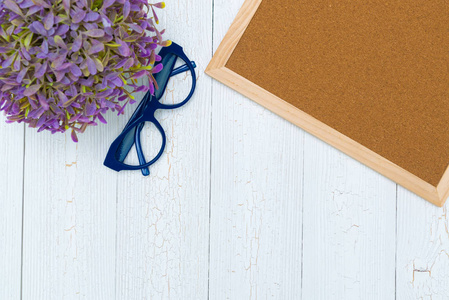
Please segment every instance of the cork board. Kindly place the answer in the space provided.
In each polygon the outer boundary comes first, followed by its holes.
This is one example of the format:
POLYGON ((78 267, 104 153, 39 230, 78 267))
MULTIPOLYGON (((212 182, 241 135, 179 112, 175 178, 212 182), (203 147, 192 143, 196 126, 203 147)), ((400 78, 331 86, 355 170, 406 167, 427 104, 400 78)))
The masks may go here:
POLYGON ((209 75, 226 84, 395 181, 436 205, 443 205, 449 193, 449 4, 441 0, 370 0, 364 1, 342 0, 247 0, 206 70, 209 75))

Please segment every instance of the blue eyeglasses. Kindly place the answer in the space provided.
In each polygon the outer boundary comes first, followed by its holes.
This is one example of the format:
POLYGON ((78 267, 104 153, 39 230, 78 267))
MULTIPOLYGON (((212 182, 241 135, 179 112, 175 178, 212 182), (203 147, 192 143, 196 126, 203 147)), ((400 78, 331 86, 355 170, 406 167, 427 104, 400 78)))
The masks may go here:
POLYGON ((124 170, 140 170, 144 176, 150 175, 149 167, 157 161, 161 156, 165 148, 166 142, 166 135, 161 125, 155 118, 154 114, 157 109, 175 109, 184 105, 189 101, 193 94, 196 86, 195 62, 189 60, 183 51, 182 47, 172 42, 172 45, 161 49, 159 53, 163 67, 162 71, 153 76, 156 81, 159 88, 155 91, 153 95, 148 91, 129 120, 121 134, 117 137, 111 145, 104 161, 104 165, 118 172, 124 170), (176 104, 168 105, 161 103, 160 100, 164 94, 166 88, 170 77, 177 75, 186 71, 190 71, 192 78, 192 86, 187 98, 181 102, 176 104), (140 137, 141 132, 146 122, 149 122, 155 125, 162 137, 162 144, 161 148, 155 157, 151 160, 147 162, 143 154, 140 137), (126 157, 134 144, 135 144, 139 165, 131 165, 124 163, 126 157), (186 63, 178 68, 174 68, 178 58, 186 63))

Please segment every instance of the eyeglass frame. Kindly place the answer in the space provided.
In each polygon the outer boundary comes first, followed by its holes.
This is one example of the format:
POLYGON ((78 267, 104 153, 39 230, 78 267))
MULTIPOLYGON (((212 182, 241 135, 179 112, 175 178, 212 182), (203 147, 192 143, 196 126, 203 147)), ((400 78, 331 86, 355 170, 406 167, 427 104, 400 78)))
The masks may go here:
POLYGON ((148 168, 155 163, 162 155, 166 145, 166 135, 161 125, 154 116, 157 109, 176 109, 186 104, 192 97, 196 87, 196 83, 195 62, 189 60, 185 54, 181 46, 173 42, 172 45, 162 48, 158 55, 161 56, 161 63, 163 63, 165 58, 169 55, 174 55, 175 59, 170 68, 168 77, 164 78, 165 82, 158 82, 158 78, 163 75, 168 71, 165 64, 161 72, 154 75, 158 87, 153 96, 149 90, 141 101, 123 130, 119 136, 113 141, 105 158, 104 165, 109 168, 118 172, 126 170, 141 170, 143 175, 147 177, 150 173, 148 168), (191 89, 188 95, 182 102, 175 104, 164 104, 159 101, 163 96, 170 78, 186 71, 191 71, 192 83, 191 89), (146 162, 142 149, 140 134, 146 122, 149 122, 155 125, 162 137, 162 144, 160 149, 156 156, 148 162, 146 162), (135 144, 137 154, 139 161, 139 165, 133 165, 125 164, 124 161, 128 154, 134 144, 135 144), (124 141, 133 128, 135 130, 133 140, 124 141), (174 67, 179 58, 186 64, 175 69, 174 67), (123 145, 122 149, 126 147, 125 151, 119 151, 121 144, 127 142, 129 144, 123 145))

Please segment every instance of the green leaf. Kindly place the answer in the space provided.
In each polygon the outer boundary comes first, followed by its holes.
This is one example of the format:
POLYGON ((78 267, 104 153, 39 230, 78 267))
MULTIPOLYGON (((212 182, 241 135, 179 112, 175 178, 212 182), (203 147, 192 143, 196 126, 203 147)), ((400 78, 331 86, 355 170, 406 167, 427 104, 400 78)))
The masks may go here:
POLYGON ((108 49, 104 57, 103 56, 102 64, 104 65, 108 65, 109 60, 110 56, 110 49, 108 49))
POLYGON ((113 48, 118 48, 122 46, 120 44, 112 43, 106 43, 105 45, 110 47, 113 48))
POLYGON ((56 36, 55 34, 54 39, 55 44, 62 48, 67 49, 67 45, 66 45, 61 37, 57 35, 56 36))
POLYGON ((151 70, 154 68, 151 66, 141 66, 143 67, 139 67, 138 70, 151 70))
POLYGON ((10 22, 17 27, 18 27, 24 23, 22 19, 15 19, 10 22))
POLYGON ((33 37, 33 33, 31 32, 32 33, 28 34, 24 41, 24 46, 25 46, 28 51, 31 43, 31 41, 33 37))
POLYGON ((98 58, 94 57, 93 56, 93 60, 95 64, 98 71, 103 72, 104 68, 103 64, 98 58))

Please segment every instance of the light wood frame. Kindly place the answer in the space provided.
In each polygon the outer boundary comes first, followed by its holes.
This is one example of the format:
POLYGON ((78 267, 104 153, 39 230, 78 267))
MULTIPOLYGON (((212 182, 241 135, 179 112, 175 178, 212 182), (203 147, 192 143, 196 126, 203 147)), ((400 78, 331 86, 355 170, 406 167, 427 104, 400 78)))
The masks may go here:
POLYGON ((246 0, 243 5, 208 66, 205 73, 235 90, 322 140, 387 177, 437 206, 443 206, 449 194, 449 167, 445 172, 438 185, 434 186, 369 149, 318 120, 292 105, 246 79, 240 75, 227 68, 226 64, 258 8, 263 0, 246 0))

